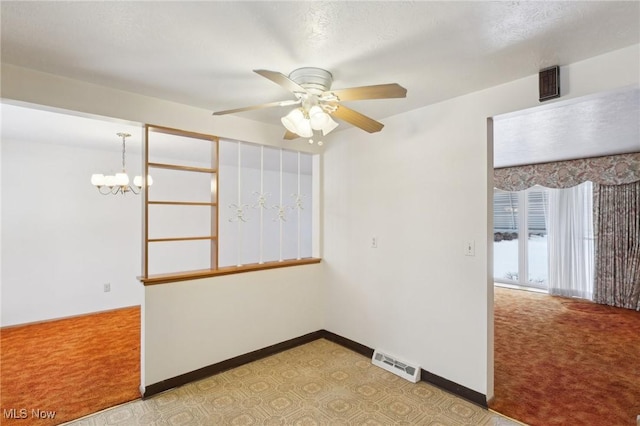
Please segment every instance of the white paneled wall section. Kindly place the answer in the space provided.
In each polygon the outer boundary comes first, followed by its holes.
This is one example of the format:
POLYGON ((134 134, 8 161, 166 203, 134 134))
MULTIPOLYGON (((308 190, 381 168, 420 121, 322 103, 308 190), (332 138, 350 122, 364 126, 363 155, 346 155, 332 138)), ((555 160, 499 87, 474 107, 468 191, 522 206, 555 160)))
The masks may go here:
POLYGON ((312 156, 308 154, 223 139, 220 143, 220 183, 219 187, 220 223, 220 266, 228 266, 307 258, 312 256, 312 156))

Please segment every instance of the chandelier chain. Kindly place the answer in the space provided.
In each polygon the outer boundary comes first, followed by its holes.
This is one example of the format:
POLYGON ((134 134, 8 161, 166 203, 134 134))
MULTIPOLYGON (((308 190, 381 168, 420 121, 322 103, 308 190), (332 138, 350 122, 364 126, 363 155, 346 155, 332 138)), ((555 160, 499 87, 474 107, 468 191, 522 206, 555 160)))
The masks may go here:
POLYGON ((126 146, 126 138, 132 135, 122 132, 116 134, 122 138, 122 171, 125 172, 125 166, 126 146))

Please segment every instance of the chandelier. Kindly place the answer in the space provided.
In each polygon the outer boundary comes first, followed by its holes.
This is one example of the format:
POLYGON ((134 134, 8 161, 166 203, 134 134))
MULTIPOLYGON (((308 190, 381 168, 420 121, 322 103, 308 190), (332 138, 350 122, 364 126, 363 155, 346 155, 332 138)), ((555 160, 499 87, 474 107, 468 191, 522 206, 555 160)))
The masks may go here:
MULTIPOLYGON (((114 175, 92 174, 91 179, 91 184, 97 187, 100 193, 104 195, 115 195, 120 194, 124 195, 129 192, 138 195, 145 183, 143 180, 142 176, 135 176, 133 180, 133 186, 130 185, 130 181, 125 169, 126 138, 131 136, 131 134, 120 132, 116 135, 122 139, 122 172, 114 175)), ((147 174, 147 182, 148 186, 152 185, 153 181, 151 176, 147 174)))

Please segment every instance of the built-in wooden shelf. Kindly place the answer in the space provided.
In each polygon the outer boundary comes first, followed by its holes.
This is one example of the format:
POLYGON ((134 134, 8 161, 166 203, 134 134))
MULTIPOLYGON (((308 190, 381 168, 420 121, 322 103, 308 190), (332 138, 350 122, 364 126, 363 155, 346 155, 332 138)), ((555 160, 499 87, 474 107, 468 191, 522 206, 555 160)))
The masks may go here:
POLYGON ((153 205, 172 205, 195 206, 215 206, 218 204, 214 202, 198 202, 176 201, 148 201, 148 204, 153 205))
MULTIPOLYGON (((217 269, 218 261, 218 192, 217 188, 218 172, 219 138, 215 136, 152 125, 147 124, 145 128, 146 134, 144 151, 144 174, 149 175, 149 169, 165 169, 172 170, 170 182, 174 185, 167 184, 168 191, 159 192, 157 196, 164 199, 149 200, 149 195, 153 196, 154 188, 144 192, 144 215, 143 219, 144 237, 144 249, 143 268, 141 280, 145 282, 152 274, 154 268, 149 266, 150 246, 166 248, 171 253, 178 268, 180 264, 191 264, 183 259, 184 253, 184 246, 179 242, 198 241, 207 241, 208 261, 197 266, 210 267, 209 271, 217 269), (160 139, 151 136, 155 134, 173 135, 179 138, 168 138, 169 142, 179 144, 186 139, 199 140, 204 144, 212 144, 206 147, 209 158, 199 158, 196 163, 206 167, 193 167, 194 162, 185 161, 186 164, 174 164, 181 160, 169 159, 169 163, 149 161, 150 146, 160 139), (171 224, 162 213, 168 210, 183 212, 181 211, 191 210, 191 206, 203 206, 210 210, 207 220, 198 219, 191 236, 180 236, 178 231, 174 233, 170 230, 165 233, 175 235, 170 237, 153 238, 149 236, 149 227, 150 217, 153 216, 155 226, 159 225, 170 226, 171 224), (197 187, 205 190, 209 194, 206 198, 201 195, 191 198, 201 201, 178 201, 182 198, 190 198, 179 193, 172 190, 173 186, 180 187, 181 180, 187 180, 190 172, 202 173, 209 176, 207 187, 202 187, 204 181, 200 179, 197 187), (149 206, 155 206, 152 210, 149 206)), ((189 276, 191 272, 178 271, 163 276, 189 276)), ((156 272, 164 269, 157 267, 156 272)), ((158 180, 157 185, 163 184, 158 180)))
POLYGON ((170 169, 174 170, 195 172, 208 173, 212 174, 218 171, 214 168, 206 168, 189 166, 173 164, 163 163, 155 163, 149 162, 147 167, 153 168, 157 168, 170 169))
POLYGON ((180 237, 158 238, 152 238, 148 239, 148 242, 168 242, 183 241, 206 240, 215 240, 218 238, 215 236, 201 236, 197 237, 180 237))
POLYGON ((180 272, 176 273, 151 275, 147 277, 137 277, 145 286, 150 285, 161 284, 213 277, 248 272, 303 265, 317 264, 321 262, 321 258, 304 258, 301 259, 277 261, 262 263, 250 264, 239 266, 232 266, 215 269, 208 269, 180 272))

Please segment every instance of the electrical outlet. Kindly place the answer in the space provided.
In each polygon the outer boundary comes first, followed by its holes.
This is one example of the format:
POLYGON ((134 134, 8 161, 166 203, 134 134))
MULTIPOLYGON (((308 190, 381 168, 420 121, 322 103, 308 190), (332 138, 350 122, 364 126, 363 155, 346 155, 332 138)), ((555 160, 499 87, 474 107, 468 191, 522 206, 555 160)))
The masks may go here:
POLYGON ((464 253, 467 256, 475 256, 475 241, 473 240, 468 240, 465 242, 464 253))
POLYGON ((111 287, 110 283, 104 283, 103 286, 103 291, 105 292, 109 292, 111 291, 111 287))
POLYGON ((372 237, 371 242, 371 248, 377 248, 378 246, 378 244, 377 237, 373 236, 375 237, 372 237))

